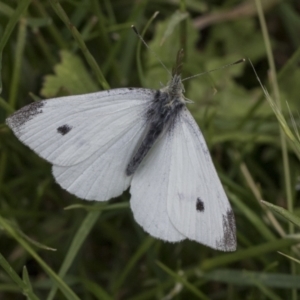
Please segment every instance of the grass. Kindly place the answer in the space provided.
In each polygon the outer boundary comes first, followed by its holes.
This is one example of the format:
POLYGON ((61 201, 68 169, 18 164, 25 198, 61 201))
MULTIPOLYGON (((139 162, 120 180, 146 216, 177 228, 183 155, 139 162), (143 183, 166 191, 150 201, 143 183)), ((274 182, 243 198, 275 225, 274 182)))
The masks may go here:
POLYGON ((300 16, 295 3, 271 1, 265 6, 258 0, 252 2, 216 1, 150 1, 44 0, 24 1, 0 0, 0 226, 1 230, 0 257, 0 299, 21 299, 23 294, 29 299, 278 299, 297 299, 300 287, 298 235, 299 219, 299 109, 298 100, 300 39, 298 34, 300 27, 300 16), (172 69, 178 49, 185 48, 184 78, 228 64, 244 57, 250 59, 255 69, 248 62, 185 81, 186 97, 194 101, 188 106, 203 132, 219 175, 235 212, 237 227, 238 251, 231 253, 222 253, 188 240, 174 244, 166 243, 150 237, 134 222, 129 205, 129 192, 106 203, 84 202, 63 190, 55 183, 51 173, 51 166, 19 141, 5 124, 5 118, 14 111, 33 101, 65 95, 81 94, 109 88, 128 86, 159 88, 168 81, 168 75, 151 51, 147 50, 129 27, 135 25, 168 69, 172 69))

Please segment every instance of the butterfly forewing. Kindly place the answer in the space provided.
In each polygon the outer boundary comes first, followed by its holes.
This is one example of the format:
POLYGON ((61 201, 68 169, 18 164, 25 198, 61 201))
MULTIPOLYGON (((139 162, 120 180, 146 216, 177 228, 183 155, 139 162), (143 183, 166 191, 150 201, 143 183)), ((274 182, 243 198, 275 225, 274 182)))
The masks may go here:
POLYGON ((145 113, 153 98, 155 91, 147 89, 129 89, 125 88, 78 96, 72 96, 41 101, 28 105, 15 113, 7 119, 7 123, 18 137, 23 142, 53 164, 53 174, 57 182, 65 189, 71 193, 83 199, 103 201, 118 196, 130 186, 131 177, 124 173, 133 153, 139 144, 146 126, 145 113))
POLYGON ((19 139, 45 159, 54 164, 62 166, 70 166, 83 161, 89 157, 97 151, 104 151, 112 145, 131 127, 142 117, 152 98, 155 91, 147 89, 136 89, 124 88, 83 95, 65 97, 46 100, 33 103, 19 110, 7 119, 7 123, 19 139))
POLYGON ((169 151, 171 158, 169 170, 169 184, 167 196, 168 215, 175 228, 188 238, 196 241, 216 249, 226 251, 234 251, 236 248, 235 223, 232 210, 224 190, 216 172, 203 136, 193 118, 186 108, 180 115, 175 125, 174 130, 168 133, 173 136, 169 151))

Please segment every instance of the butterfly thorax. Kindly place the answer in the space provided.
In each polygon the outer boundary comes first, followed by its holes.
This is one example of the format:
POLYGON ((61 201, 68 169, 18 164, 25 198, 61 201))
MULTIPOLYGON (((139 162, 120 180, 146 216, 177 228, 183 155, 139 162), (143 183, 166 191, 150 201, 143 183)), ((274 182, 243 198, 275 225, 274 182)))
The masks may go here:
POLYGON ((162 88, 161 91, 164 92, 168 93, 170 96, 170 104, 175 101, 179 101, 183 103, 185 103, 184 97, 183 92, 184 94, 184 87, 181 81, 181 75, 179 74, 175 74, 169 82, 166 87, 162 88))
MULTIPOLYGON (((169 130, 171 130, 175 123, 179 114, 185 106, 184 99, 182 94, 181 81, 179 81, 180 87, 176 86, 175 84, 170 87, 170 85, 167 89, 157 90, 153 100, 150 105, 146 112, 145 119, 145 134, 136 152, 133 156, 128 165, 125 173, 129 176, 133 174, 136 170, 144 158, 158 139, 169 130)), ((180 79, 180 76, 177 77, 180 79)))

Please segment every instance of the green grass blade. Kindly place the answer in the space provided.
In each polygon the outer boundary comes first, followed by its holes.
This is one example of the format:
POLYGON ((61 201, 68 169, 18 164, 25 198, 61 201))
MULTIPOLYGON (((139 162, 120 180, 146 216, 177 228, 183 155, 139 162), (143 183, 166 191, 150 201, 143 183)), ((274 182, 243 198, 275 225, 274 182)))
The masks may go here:
POLYGON ((295 275, 280 273, 272 273, 253 271, 245 270, 223 269, 219 269, 205 273, 204 271, 199 278, 204 278, 208 280, 240 286, 253 286, 256 284, 253 281, 254 278, 263 285, 267 287, 281 289, 290 289, 295 288, 300 289, 300 275, 295 275))
POLYGON ((276 251, 293 245, 299 242, 295 239, 286 238, 284 239, 280 239, 263 244, 257 246, 249 247, 249 248, 232 253, 220 255, 215 258, 205 260, 200 266, 200 270, 208 270, 212 269, 235 262, 249 258, 259 256, 267 253, 276 251))
POLYGON ((148 237, 140 246, 135 253, 131 258, 125 267, 123 271, 118 278, 114 281, 114 286, 113 284, 112 290, 113 290, 115 294, 125 281, 128 275, 133 268, 141 257, 152 245, 154 241, 155 240, 151 237, 148 237))
MULTIPOLYGON (((279 251, 278 252, 278 253, 284 256, 297 263, 298 264, 300 264, 300 260, 294 258, 279 251)), ((298 281, 299 283, 299 280, 298 281)))
POLYGON ((109 89, 110 87, 105 78, 102 72, 94 58, 91 54, 86 45, 81 35, 77 29, 72 24, 68 17, 66 13, 58 2, 58 1, 53 0, 49 0, 50 3, 57 14, 65 24, 72 34, 75 40, 78 44, 80 48, 88 63, 93 70, 99 82, 103 88, 104 89, 109 89))
POLYGON ((21 69, 24 51, 25 47, 26 37, 27 21, 23 17, 19 23, 18 35, 14 60, 14 66, 12 75, 12 79, 10 87, 9 99, 8 104, 13 108, 15 108, 17 98, 18 94, 18 88, 20 80, 21 74, 21 69))
MULTIPOLYGON (((141 52, 142 40, 140 40, 137 45, 137 50, 136 59, 139 76, 139 78, 143 87, 145 84, 145 79, 143 70, 142 66, 141 57, 141 52)), ((160 12, 155 12, 151 18, 149 19, 142 32, 140 36, 141 36, 142 39, 144 39, 144 36, 148 29, 151 24, 154 20, 158 14, 160 12)))
MULTIPOLYGON (((74 237, 70 246, 69 250, 66 255, 65 259, 60 269, 58 274, 60 278, 64 278, 64 277, 71 266, 75 258, 82 246, 85 240, 97 221, 101 213, 100 211, 92 211, 87 214, 80 227, 74 237)), ((53 286, 46 300, 53 300, 57 291, 57 287, 53 286)))
POLYGON ((184 278, 180 275, 176 273, 162 263, 158 261, 156 261, 156 264, 168 274, 174 278, 174 280, 180 282, 184 286, 199 299, 208 300, 210 299, 203 294, 199 289, 189 282, 184 278))
POLYGON ((244 212, 245 217, 248 218, 249 222, 251 222, 252 226, 266 239, 270 241, 275 240, 275 236, 271 231, 253 210, 252 210, 244 203, 234 195, 232 193, 228 192, 228 196, 229 196, 232 203, 234 203, 237 208, 244 212))
POLYGON ((99 285, 94 282, 86 279, 81 279, 83 286, 89 291, 97 298, 95 299, 104 300, 111 300, 115 299, 107 293, 108 292, 99 285))
POLYGON ((294 214, 283 208, 270 203, 262 200, 260 201, 265 205, 271 210, 281 215, 282 217, 291 222, 299 227, 300 227, 300 218, 294 214))
MULTIPOLYGON (((1 266, 22 291, 22 293, 30 299, 34 300, 38 300, 39 299, 34 293, 31 288, 27 271, 26 272, 26 280, 22 280, 19 276, 14 270, 13 268, 8 262, 2 255, 0 252, 0 264, 1 266)), ((24 272, 23 275, 24 277, 24 272)))
MULTIPOLYGON (((21 15, 25 12, 31 1, 32 0, 24 0, 20 1, 18 6, 14 12, 11 16, 7 25, 0 40, 0 72, 1 74, 2 66, 2 54, 3 50, 17 23, 21 17, 21 15)), ((2 77, 0 73, 0 95, 2 92, 2 77)))
POLYGON ((80 300, 77 296, 63 280, 47 265, 44 261, 33 249, 25 240, 20 237, 14 229, 10 226, 8 222, 6 222, 0 215, 0 225, 28 252, 44 270, 58 287, 68 300, 80 300))
POLYGON ((2 53, 5 46, 11 34, 17 23, 18 23, 21 16, 26 10, 29 5, 31 1, 32 0, 22 0, 24 1, 20 1, 18 6, 15 10, 13 14, 12 14, 6 27, 0 40, 0 53, 2 53))

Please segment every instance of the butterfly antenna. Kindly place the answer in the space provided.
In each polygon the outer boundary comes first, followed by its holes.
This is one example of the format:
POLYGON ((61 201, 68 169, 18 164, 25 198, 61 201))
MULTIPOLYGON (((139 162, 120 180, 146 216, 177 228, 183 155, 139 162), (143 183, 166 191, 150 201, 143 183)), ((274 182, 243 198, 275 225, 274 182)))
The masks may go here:
POLYGON ((233 63, 228 64, 218 68, 214 69, 201 73, 195 75, 182 79, 182 82, 187 80, 190 79, 203 75, 219 70, 226 68, 233 65, 241 63, 247 61, 244 59, 245 58, 241 59, 233 63))
POLYGON ((167 72, 170 76, 171 74, 171 73, 168 69, 164 64, 156 53, 156 52, 151 49, 140 34, 134 25, 131 25, 131 27, 135 33, 138 37, 143 43, 151 53, 153 53, 156 58, 164 68, 167 72))

